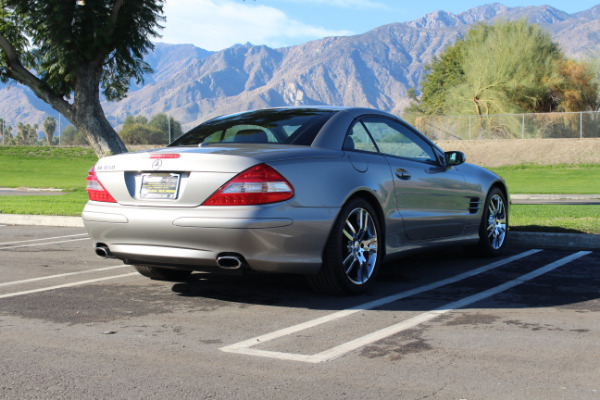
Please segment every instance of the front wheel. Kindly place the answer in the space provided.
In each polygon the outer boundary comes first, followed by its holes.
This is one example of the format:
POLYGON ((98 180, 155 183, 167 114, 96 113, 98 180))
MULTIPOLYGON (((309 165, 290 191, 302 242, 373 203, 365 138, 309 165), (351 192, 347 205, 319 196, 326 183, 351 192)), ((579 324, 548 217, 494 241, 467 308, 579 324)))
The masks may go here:
POLYGON ((382 257, 382 240, 380 224, 376 214, 371 205, 365 200, 359 198, 352 200, 343 207, 333 227, 326 245, 323 257, 323 264, 318 274, 308 277, 310 285, 317 291, 338 294, 358 294, 366 291, 376 277, 382 257))
POLYGON ((506 243, 509 225, 508 222, 508 210, 506 197, 502 191, 498 188, 493 188, 488 194, 484 207, 483 215, 479 231, 480 240, 478 247, 481 254, 485 256, 498 256, 503 250, 506 243))

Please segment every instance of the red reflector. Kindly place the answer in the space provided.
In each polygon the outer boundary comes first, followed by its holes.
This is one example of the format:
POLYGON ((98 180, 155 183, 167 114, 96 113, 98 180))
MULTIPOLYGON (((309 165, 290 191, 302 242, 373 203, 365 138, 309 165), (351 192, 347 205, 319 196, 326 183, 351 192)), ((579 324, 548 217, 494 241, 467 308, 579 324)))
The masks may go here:
POLYGON ((150 159, 173 159, 180 158, 180 154, 166 153, 153 153, 151 154, 150 155, 150 159))
POLYGON ((109 202, 116 203, 116 201, 104 187, 100 182, 95 172, 95 167, 92 167, 89 171, 87 178, 87 188, 89 200, 94 201, 105 202, 109 202))
POLYGON ((294 196, 294 191, 291 185, 281 174, 271 167, 265 164, 259 164, 239 174, 223 186, 207 200, 202 204, 209 206, 236 206, 266 204, 284 201, 288 200, 294 196))

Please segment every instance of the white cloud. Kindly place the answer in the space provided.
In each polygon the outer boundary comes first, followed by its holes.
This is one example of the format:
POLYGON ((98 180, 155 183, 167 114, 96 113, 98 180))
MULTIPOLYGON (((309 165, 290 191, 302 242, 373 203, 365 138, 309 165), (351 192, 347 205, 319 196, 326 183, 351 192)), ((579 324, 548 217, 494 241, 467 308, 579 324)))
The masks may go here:
MULTIPOLYGON (((349 35, 355 33, 348 31, 335 31, 307 24, 294 20, 278 9, 248 2, 212 0, 167 0, 164 9, 164 13, 167 19, 160 41, 170 43, 191 43, 199 47, 209 50, 220 50, 241 43, 265 44, 272 47, 281 47, 293 43, 297 43, 329 36, 349 35)), ((351 0, 361 2, 366 0, 351 0)))

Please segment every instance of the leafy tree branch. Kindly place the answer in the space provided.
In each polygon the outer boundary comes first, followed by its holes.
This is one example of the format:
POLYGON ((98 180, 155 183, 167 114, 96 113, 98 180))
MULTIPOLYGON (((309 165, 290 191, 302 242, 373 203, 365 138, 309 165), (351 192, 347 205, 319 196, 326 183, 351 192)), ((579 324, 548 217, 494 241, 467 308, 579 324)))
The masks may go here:
POLYGON ((31 88, 35 94, 65 116, 84 136, 99 156, 127 151, 126 147, 106 119, 100 103, 100 90, 108 100, 118 100, 126 97, 130 81, 142 82, 145 74, 151 71, 143 59, 147 51, 153 49, 151 38, 159 36, 164 0, 0 0, 0 80, 5 81, 16 81, 31 88))

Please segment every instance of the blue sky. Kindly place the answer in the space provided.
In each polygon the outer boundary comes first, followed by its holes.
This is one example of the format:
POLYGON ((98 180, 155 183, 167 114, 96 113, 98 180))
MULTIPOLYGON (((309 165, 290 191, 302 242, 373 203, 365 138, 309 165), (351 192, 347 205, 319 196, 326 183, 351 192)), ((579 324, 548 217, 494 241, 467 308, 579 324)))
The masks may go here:
MULTIPOLYGON (((403 22, 415 20, 433 11, 442 10, 457 14, 468 9, 493 2, 465 0, 450 1, 407 0, 203 0, 166 0, 164 9, 167 20, 160 41, 170 43, 190 43, 208 50, 220 50, 236 44, 249 42, 256 45, 264 44, 275 48, 293 45, 329 36, 350 35, 363 33, 379 26, 394 22, 403 22)), ((497 1, 507 7, 549 5, 565 12, 572 13, 586 10, 598 4, 598 0, 543 1, 513 0, 497 1)))

